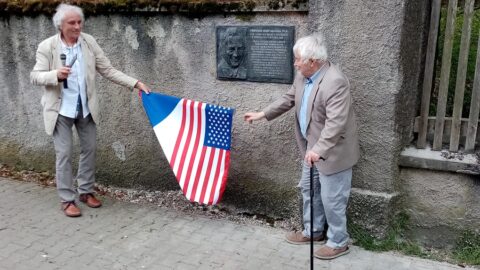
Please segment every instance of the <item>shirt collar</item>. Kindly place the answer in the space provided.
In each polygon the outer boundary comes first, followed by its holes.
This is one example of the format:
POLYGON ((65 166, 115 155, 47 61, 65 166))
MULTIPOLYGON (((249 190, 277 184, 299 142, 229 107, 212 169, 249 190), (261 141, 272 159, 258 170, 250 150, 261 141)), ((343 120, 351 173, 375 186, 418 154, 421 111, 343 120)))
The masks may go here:
POLYGON ((305 83, 308 84, 313 83, 320 75, 326 68, 327 67, 329 66, 327 62, 323 64, 312 76, 308 78, 307 76, 306 81, 305 83))
POLYGON ((61 42, 62 49, 74 49, 78 47, 79 45, 80 47, 80 39, 78 39, 76 43, 73 46, 69 47, 64 43, 62 39, 61 40, 60 38, 61 42))

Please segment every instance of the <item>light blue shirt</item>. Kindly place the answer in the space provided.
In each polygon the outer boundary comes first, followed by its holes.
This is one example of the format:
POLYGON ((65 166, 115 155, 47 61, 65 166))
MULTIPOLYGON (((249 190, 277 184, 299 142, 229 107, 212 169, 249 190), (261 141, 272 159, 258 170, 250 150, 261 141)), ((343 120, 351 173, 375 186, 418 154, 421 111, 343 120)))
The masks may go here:
POLYGON ((83 57, 80 42, 78 42, 70 48, 62 42, 62 51, 66 56, 66 65, 70 65, 75 55, 78 57, 71 68, 71 72, 67 79, 68 88, 63 88, 63 82, 62 85, 62 99, 59 114, 71 118, 77 118, 78 110, 77 106, 80 96, 83 115, 83 117, 87 117, 90 113, 88 107, 86 91, 86 84, 84 66, 83 57))
POLYGON ((308 100, 310 96, 314 84, 313 83, 320 75, 323 71, 325 66, 325 63, 322 67, 309 78, 306 78, 302 100, 302 102, 300 108, 300 114, 298 118, 299 123, 301 132, 304 138, 306 138, 307 120, 307 114, 308 100))

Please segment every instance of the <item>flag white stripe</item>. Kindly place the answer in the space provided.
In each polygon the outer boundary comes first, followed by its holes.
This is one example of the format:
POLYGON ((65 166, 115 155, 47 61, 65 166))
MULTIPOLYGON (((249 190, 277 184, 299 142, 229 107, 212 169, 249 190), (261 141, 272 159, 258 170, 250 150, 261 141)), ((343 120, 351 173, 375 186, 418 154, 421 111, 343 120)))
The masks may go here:
POLYGON ((208 204, 208 202, 211 196, 211 194, 213 183, 215 179, 215 175, 218 163, 220 149, 216 148, 214 150, 214 157, 211 169, 210 170, 210 176, 208 180, 208 184, 205 195, 203 204, 208 204))
MULTIPOLYGON (((173 164, 171 164, 172 169, 175 175, 177 175, 177 172, 179 164, 180 157, 179 156, 181 152, 180 147, 181 149, 181 141, 180 143, 177 150, 174 149, 176 156, 175 160, 173 164)), ((182 115, 185 113, 183 109, 183 104, 187 101, 182 99, 182 100, 178 103, 182 105, 180 107, 182 111, 182 112, 179 116, 179 122, 181 123, 183 119, 184 116, 182 115)), ((180 132, 182 128, 181 125, 179 129, 178 128, 177 140, 180 136, 184 137, 182 135, 186 133, 185 132, 186 127, 183 128, 183 133, 180 133, 180 132)), ((176 140, 171 142, 174 144, 176 144, 176 140)), ((172 151, 172 158, 174 153, 172 151)))
MULTIPOLYGON (((197 123, 198 115, 197 107, 199 106, 198 102, 193 102, 193 106, 190 110, 189 114, 190 116, 193 112, 193 121, 191 126, 189 123, 189 126, 192 131, 192 133, 188 144, 184 146, 188 148, 187 149, 186 155, 184 161, 182 173, 180 181, 182 189, 183 189, 187 180, 188 173, 188 169, 190 165, 195 160, 192 160, 192 154, 195 143, 196 138, 198 135, 197 123)), ((184 137, 188 137, 188 133, 184 135, 187 135, 184 137)))
POLYGON ((198 191, 195 196, 195 201, 200 202, 200 198, 202 193, 202 189, 204 184, 205 178, 207 172, 208 162, 209 161, 212 150, 212 148, 211 147, 207 147, 206 151, 203 165, 201 169, 201 172, 198 187, 198 191))
POLYGON ((216 204, 218 200, 220 192, 220 187, 221 187, 223 183, 223 179, 225 172, 225 168, 226 154, 227 154, 225 150, 222 149, 221 151, 223 152, 223 157, 221 161, 220 167, 220 171, 217 184, 214 195, 214 198, 212 204, 216 204))
MULTIPOLYGON (((205 104, 204 103, 200 103, 201 109, 200 115, 196 118, 197 120, 199 116, 201 120, 201 126, 199 134, 200 138, 198 145, 196 150, 194 163, 193 165, 191 174, 187 191, 186 196, 187 198, 191 199, 192 192, 196 176, 196 175, 200 173, 198 166, 200 159, 203 147, 203 143, 205 130, 205 123, 206 121, 204 113, 205 104)), ((197 127, 195 130, 199 129, 197 127)), ((198 122, 198 120, 195 121, 198 122)), ((197 188, 198 190, 198 185, 197 188)))
POLYGON ((154 126, 153 128, 155 132, 156 136, 160 143, 162 149, 167 159, 170 163, 172 157, 179 131, 180 131, 181 121, 178 120, 182 118, 182 113, 183 109, 182 106, 182 102, 178 102, 177 106, 175 108, 170 115, 161 122, 154 126))
MULTIPOLYGON (((180 170, 183 171, 184 166, 181 168, 179 168, 180 164, 182 161, 182 156, 185 146, 188 142, 185 140, 187 140, 187 136, 190 129, 191 128, 189 123, 190 121, 190 106, 191 102, 190 100, 186 100, 185 121, 185 125, 178 151, 177 150, 177 155, 174 167, 174 171, 176 176, 178 177, 180 170)), ((184 181, 181 179, 176 178, 179 180, 180 187, 183 189, 184 181)))

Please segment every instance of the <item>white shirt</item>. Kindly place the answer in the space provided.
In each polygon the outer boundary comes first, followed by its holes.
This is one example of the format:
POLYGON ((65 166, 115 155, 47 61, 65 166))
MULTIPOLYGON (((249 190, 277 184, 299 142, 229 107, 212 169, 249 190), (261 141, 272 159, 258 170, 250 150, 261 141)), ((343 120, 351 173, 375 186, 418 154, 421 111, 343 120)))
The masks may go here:
POLYGON ((83 113, 83 117, 87 117, 90 113, 88 107, 86 91, 86 85, 83 56, 79 40, 72 47, 68 47, 62 40, 62 53, 66 55, 66 65, 70 65, 75 55, 77 56, 76 60, 71 68, 71 72, 67 79, 68 88, 62 88, 62 99, 59 114, 71 118, 76 118, 78 113, 77 109, 77 105, 79 94, 81 99, 83 113))
POLYGON ((306 132, 308 124, 306 121, 307 119, 307 111, 308 101, 310 97, 314 84, 313 84, 315 80, 317 80, 324 71, 325 64, 309 78, 304 78, 306 79, 304 87, 304 92, 302 98, 302 102, 300 108, 300 113, 298 118, 298 122, 299 122, 301 132, 304 138, 306 138, 306 132))

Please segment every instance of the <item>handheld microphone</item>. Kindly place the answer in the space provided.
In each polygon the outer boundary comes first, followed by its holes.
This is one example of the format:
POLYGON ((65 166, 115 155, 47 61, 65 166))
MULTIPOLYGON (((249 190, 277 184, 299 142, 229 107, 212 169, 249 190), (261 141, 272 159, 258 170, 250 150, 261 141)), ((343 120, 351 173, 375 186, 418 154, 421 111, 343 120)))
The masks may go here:
MULTIPOLYGON (((66 55, 62 53, 61 55, 60 53, 60 58, 62 62, 62 65, 65 66, 66 66, 66 55)), ((64 79, 63 82, 63 86, 64 88, 68 88, 67 79, 64 79)))

